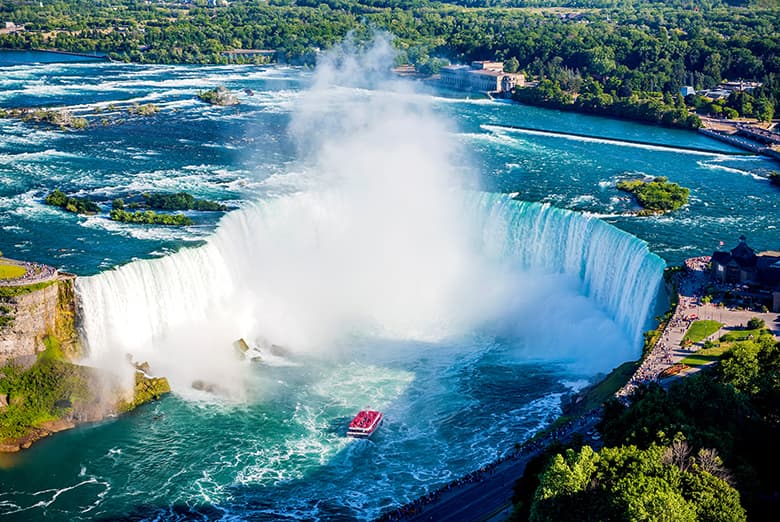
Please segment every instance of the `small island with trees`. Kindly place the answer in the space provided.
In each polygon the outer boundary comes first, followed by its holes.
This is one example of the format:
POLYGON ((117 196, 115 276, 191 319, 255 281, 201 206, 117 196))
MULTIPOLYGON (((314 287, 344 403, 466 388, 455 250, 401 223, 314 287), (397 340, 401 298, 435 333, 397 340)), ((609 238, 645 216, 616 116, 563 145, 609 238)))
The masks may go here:
POLYGON ((55 206, 72 213, 90 215, 95 214, 100 212, 100 206, 95 202, 85 198, 72 197, 68 196, 59 189, 54 189, 45 199, 45 203, 50 206, 55 206))
MULTIPOLYGON (((176 226, 188 226, 194 224, 194 220, 183 214, 158 213, 153 210, 175 211, 179 210, 200 211, 227 211, 229 207, 219 202, 197 198, 185 192, 173 193, 175 194, 159 193, 145 193, 141 195, 141 201, 132 201, 126 204, 124 199, 118 197, 112 201, 109 217, 113 221, 138 224, 150 224, 176 226)), ((93 215, 102 211, 99 204, 89 199, 69 196, 57 188, 49 194, 44 200, 47 205, 54 206, 72 213, 89 215, 93 215)))
MULTIPOLYGON (((0 108, 0 118, 14 118, 30 124, 45 124, 61 131, 77 131, 86 129, 90 127, 90 120, 82 116, 76 116, 67 108, 44 107, 36 108, 20 107, 22 108, 0 108)), ((142 104, 135 103, 126 108, 127 115, 149 117, 156 115, 160 110, 158 106, 152 103, 142 104)), ((121 117, 101 117, 100 123, 104 125, 125 123, 121 117)), ((96 116, 103 114, 103 108, 98 105, 92 109, 91 113, 96 116)), ((110 111, 118 111, 119 109, 114 103, 106 108, 110 111)))
POLYGON ((150 224, 176 226, 188 226, 194 224, 193 220, 183 214, 162 214, 149 210, 132 212, 120 209, 112 209, 109 215, 111 220, 119 222, 141 224, 150 224))
POLYGON ((661 176, 650 181, 638 180, 629 180, 617 182, 617 189, 627 192, 635 196, 638 202, 643 207, 636 215, 653 215, 673 211, 688 203, 689 189, 668 181, 668 178, 661 176))
POLYGON ((62 130, 81 130, 87 128, 89 124, 86 118, 74 116, 69 110, 65 109, 41 108, 24 108, 4 109, 0 108, 0 118, 16 118, 29 123, 41 123, 53 126, 62 130))
POLYGON ((237 97, 226 88, 223 86, 219 86, 219 87, 205 91, 199 92, 197 96, 200 100, 213 105, 226 106, 236 105, 240 103, 237 97))

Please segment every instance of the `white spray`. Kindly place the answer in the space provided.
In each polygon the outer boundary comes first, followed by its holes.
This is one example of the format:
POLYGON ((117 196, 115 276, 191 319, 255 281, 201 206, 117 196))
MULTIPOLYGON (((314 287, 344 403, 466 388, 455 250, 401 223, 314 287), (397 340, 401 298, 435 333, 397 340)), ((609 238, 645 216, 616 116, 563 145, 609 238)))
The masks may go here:
POLYGON ((215 382, 240 395, 243 366, 237 362, 229 345, 238 338, 265 339, 297 351, 326 355, 337 342, 354 335, 435 341, 464 334, 522 308, 517 301, 528 286, 519 270, 529 268, 486 249, 484 211, 464 187, 473 188, 468 168, 455 164, 455 142, 444 119, 432 112, 430 98, 413 94, 410 84, 386 77, 393 57, 388 40, 379 38, 373 47, 361 53, 333 52, 318 66, 313 84, 293 113, 290 131, 300 147, 301 193, 257 202, 226 216, 206 246, 182 251, 162 259, 138 261, 78 282, 86 341, 93 360, 114 366, 128 353, 151 362, 158 372, 167 375, 175 388, 187 388, 197 379, 215 382))

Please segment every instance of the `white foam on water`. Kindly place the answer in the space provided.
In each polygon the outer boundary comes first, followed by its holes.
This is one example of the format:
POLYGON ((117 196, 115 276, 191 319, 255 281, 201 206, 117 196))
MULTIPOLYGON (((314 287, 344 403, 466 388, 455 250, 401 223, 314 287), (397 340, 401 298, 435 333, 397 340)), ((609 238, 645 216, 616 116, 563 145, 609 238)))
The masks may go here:
POLYGON ((704 168, 712 170, 718 170, 731 173, 738 174, 744 176, 750 177, 757 180, 765 180, 768 179, 753 172, 724 165, 717 163, 704 161, 700 161, 696 164, 704 168))
POLYGON ((49 162, 56 158, 72 159, 81 157, 80 155, 73 153, 66 152, 53 149, 48 149, 43 151, 33 152, 5 153, 0 153, 0 164, 13 164, 23 162, 49 162))
POLYGON ((551 132, 540 130, 511 128, 507 127, 502 127, 485 124, 480 127, 493 132, 499 132, 526 134, 556 138, 589 143, 595 143, 663 152, 671 152, 683 154, 721 158, 726 158, 730 156, 727 152, 710 152, 679 148, 672 145, 636 143, 617 139, 591 137, 551 132))

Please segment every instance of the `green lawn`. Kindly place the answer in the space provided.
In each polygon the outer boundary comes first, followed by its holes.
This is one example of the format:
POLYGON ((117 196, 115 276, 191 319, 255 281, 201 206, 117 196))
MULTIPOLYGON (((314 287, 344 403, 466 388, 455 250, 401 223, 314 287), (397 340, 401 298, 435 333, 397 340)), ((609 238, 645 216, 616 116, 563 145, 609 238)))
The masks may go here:
POLYGON ((758 329, 744 330, 738 330, 730 332, 720 337, 720 342, 732 342, 748 340, 752 335, 754 339, 757 338, 761 335, 762 331, 767 331, 763 328, 758 329))
POLYGON ((17 279, 23 276, 26 272, 26 268, 18 265, 0 262, 0 280, 4 280, 17 279))
POLYGON ((692 343, 696 343, 701 341, 718 331, 723 325, 722 323, 712 320, 697 320, 692 323, 683 337, 682 343, 685 344, 687 340, 692 343))
POLYGON ((698 366, 703 366, 719 360, 722 354, 729 350, 732 346, 726 345, 714 346, 716 347, 702 349, 691 355, 681 360, 680 363, 693 367, 698 366))

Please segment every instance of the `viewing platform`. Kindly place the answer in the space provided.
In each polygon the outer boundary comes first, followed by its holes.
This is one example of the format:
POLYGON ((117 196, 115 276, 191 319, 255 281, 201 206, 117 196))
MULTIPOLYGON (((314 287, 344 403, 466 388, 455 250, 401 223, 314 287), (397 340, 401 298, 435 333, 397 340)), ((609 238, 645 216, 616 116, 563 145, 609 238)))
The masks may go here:
POLYGON ((48 282, 59 279, 61 275, 65 275, 71 277, 76 277, 71 274, 62 274, 52 266, 31 262, 21 261, 5 258, 0 258, 0 287, 16 287, 48 282))

